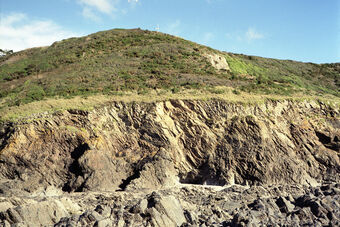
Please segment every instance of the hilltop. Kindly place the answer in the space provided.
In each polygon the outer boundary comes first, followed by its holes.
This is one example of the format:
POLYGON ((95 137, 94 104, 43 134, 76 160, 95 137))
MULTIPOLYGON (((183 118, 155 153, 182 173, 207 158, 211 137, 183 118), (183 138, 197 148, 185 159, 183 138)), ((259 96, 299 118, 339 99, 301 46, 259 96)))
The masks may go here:
POLYGON ((312 96, 334 100, 340 97, 340 63, 326 64, 305 63, 288 60, 280 60, 223 52, 177 37, 162 33, 137 29, 126 30, 122 29, 113 29, 78 38, 72 38, 56 42, 48 47, 33 48, 11 54, 0 58, 0 109, 6 109, 37 101, 49 99, 70 98, 78 96, 85 98, 92 95, 118 96, 126 96, 132 93, 136 95, 157 96, 164 94, 183 96, 190 89, 189 94, 203 94, 207 97, 214 94, 237 95, 241 94, 249 100, 252 96, 261 95, 291 97, 312 96))

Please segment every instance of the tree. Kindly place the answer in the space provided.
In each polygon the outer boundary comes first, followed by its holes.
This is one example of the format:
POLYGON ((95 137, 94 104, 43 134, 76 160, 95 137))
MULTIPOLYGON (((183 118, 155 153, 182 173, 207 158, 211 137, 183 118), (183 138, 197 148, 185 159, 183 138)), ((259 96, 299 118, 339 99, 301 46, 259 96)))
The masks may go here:
POLYGON ((13 50, 0 49, 0 57, 1 57, 15 53, 13 51, 13 50))

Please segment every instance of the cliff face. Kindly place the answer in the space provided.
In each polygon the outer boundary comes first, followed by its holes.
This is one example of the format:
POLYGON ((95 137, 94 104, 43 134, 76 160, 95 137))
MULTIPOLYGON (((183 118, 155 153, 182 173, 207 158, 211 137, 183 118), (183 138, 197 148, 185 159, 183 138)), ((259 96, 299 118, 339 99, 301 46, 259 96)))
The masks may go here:
POLYGON ((262 104, 250 105, 233 104, 218 100, 202 101, 189 101, 174 100, 154 103, 128 103, 116 102, 89 112, 76 110, 60 112, 50 115, 40 115, 23 123, 5 124, 0 127, 0 189, 3 194, 22 193, 29 193, 51 186, 67 191, 100 191, 129 190, 145 188, 156 189, 174 186, 180 183, 195 184, 222 185, 234 184, 253 185, 293 184, 316 186, 320 183, 339 180, 340 164, 339 156, 340 146, 340 126, 339 111, 321 103, 312 102, 268 101, 262 104))

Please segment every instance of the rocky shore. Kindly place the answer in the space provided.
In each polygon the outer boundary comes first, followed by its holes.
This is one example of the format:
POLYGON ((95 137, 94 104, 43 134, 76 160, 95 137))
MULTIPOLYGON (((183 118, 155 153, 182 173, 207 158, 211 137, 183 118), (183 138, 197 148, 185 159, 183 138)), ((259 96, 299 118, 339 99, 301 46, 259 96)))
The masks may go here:
POLYGON ((340 226, 340 184, 325 184, 319 187, 295 186, 257 186, 249 187, 238 185, 226 186, 182 185, 161 190, 146 190, 114 192, 96 192, 64 193, 53 188, 49 188, 37 195, 26 197, 0 197, 0 217, 4 226, 123 226, 265 226, 340 226))

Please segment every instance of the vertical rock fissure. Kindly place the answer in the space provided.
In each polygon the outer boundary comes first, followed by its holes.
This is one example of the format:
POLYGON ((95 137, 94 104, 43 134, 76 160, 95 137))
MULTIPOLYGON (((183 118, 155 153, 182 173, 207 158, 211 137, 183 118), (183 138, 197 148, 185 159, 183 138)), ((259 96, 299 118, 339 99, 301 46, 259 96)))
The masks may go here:
POLYGON ((12 123, 8 123, 8 124, 1 125, 0 123, 0 150, 1 150, 6 146, 8 141, 10 137, 14 132, 13 125, 12 123))
POLYGON ((123 179, 121 184, 117 187, 121 188, 117 191, 124 191, 131 182, 136 179, 140 178, 140 173, 142 170, 144 165, 152 161, 152 159, 151 157, 147 157, 136 163, 134 168, 133 169, 132 175, 131 175, 125 179, 123 179))
POLYGON ((118 191, 124 191, 126 188, 131 182, 132 181, 140 177, 140 170, 136 168, 135 170, 134 168, 133 174, 128 177, 127 178, 122 180, 122 182, 119 186, 120 190, 118 191))
POLYGON ((78 177, 84 175, 83 170, 79 163, 80 158, 86 151, 90 149, 88 143, 84 143, 75 148, 73 152, 71 152, 71 157, 73 161, 69 166, 69 171, 72 176, 70 178, 64 185, 62 188, 63 191, 69 192, 73 191, 78 192, 82 191, 85 182, 82 182, 80 186, 78 186, 74 184, 78 177))

